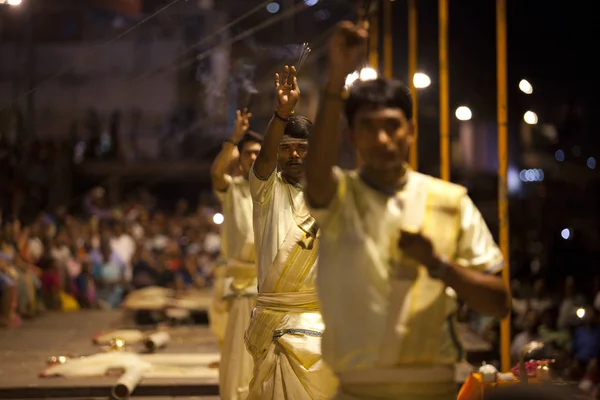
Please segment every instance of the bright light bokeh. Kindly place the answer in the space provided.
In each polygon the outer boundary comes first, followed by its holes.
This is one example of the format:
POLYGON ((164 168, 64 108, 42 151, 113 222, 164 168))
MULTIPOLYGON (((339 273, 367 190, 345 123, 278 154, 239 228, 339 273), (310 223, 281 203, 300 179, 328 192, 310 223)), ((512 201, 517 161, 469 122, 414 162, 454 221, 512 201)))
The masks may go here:
POLYGON ((0 4, 7 4, 11 6, 17 6, 21 5, 22 1, 23 0, 0 0, 0 4))
POLYGON ((536 125, 538 122, 538 117, 536 113, 532 111, 528 111, 524 114, 523 118, 526 123, 530 125, 536 125))
POLYGON ((280 5, 276 2, 270 2, 266 7, 267 11, 270 13, 274 14, 278 12, 280 8, 280 5))
POLYGON ((522 188, 522 182, 520 179, 520 172, 512 165, 508 167, 507 174, 507 184, 509 193, 512 194, 519 193, 522 188))
POLYGON ((356 71, 346 77, 345 85, 348 87, 352 86, 356 80, 367 81, 377 79, 378 75, 377 71, 375 69, 368 67, 364 67, 360 72, 360 73, 356 71))
POLYGON ((533 92, 533 88, 531 84, 531 83, 524 79, 522 79, 519 83, 519 88, 523 93, 528 94, 532 94, 533 92))
POLYGON ((213 217, 213 222, 217 225, 219 225, 223 223, 224 221, 224 216, 220 213, 215 213, 213 217))
POLYGON ((560 162, 564 161, 565 159, 565 155, 563 150, 560 149, 555 152, 555 159, 560 162))
POLYGON ((305 5, 309 6, 313 6, 317 4, 318 2, 318 0, 304 0, 305 5))
POLYGON ((585 315, 585 309, 581 308, 580 308, 576 310, 576 314, 578 318, 583 319, 585 315))
POLYGON ((456 109, 455 114, 455 115, 458 120, 465 121, 471 120, 472 116, 472 112, 469 107, 465 106, 461 106, 456 109))
POLYGON ((366 81, 373 80, 377 79, 378 75, 377 71, 375 69, 368 67, 364 67, 360 72, 360 74, 359 79, 362 81, 366 81))
POLYGON ((596 167, 596 161, 594 157, 589 157, 587 160, 586 164, 588 168, 593 169, 597 168, 596 167))
POLYGON ((564 240, 568 240, 571 236, 571 232, 570 229, 566 228, 561 231, 561 236, 564 240))
POLYGON ((420 89, 426 88, 430 86, 431 85, 431 81, 430 77, 426 74, 424 73, 418 72, 414 74, 413 79, 413 84, 415 88, 420 89))
POLYGON ((360 77, 358 72, 353 72, 353 73, 347 76, 346 78, 345 85, 347 86, 351 86, 355 81, 359 79, 359 77, 360 77))
POLYGON ((539 182, 543 181, 545 176, 543 170, 539 169, 527 169, 520 171, 519 176, 520 180, 524 182, 539 182))

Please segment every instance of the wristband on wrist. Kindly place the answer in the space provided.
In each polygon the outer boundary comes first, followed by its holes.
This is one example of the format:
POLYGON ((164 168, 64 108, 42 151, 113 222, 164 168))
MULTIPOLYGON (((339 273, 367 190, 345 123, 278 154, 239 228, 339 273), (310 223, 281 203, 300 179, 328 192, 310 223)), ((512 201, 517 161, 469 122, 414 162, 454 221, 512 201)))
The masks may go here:
POLYGON ((289 121, 289 117, 293 115, 293 111, 291 112, 287 118, 285 118, 279 114, 277 110, 275 111, 274 112, 274 116, 281 121, 287 123, 289 121))
POLYGON ((226 143, 230 143, 235 146, 239 145, 238 144, 238 142, 235 142, 235 141, 231 139, 228 139, 224 142, 226 143))

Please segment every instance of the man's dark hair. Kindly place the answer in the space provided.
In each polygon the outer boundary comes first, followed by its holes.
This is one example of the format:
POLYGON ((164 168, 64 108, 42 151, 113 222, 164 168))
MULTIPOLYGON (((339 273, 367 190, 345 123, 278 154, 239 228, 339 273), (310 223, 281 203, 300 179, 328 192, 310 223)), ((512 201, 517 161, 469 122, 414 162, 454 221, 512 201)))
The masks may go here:
POLYGON ((307 118, 303 116, 295 115, 290 117, 285 127, 284 136, 287 136, 291 138, 308 140, 313 127, 312 122, 307 118))
POLYGON ((244 147, 246 143, 258 143, 262 145, 263 141, 263 140, 262 136, 258 133, 254 131, 248 130, 246 132, 238 143, 238 148, 240 155, 243 151, 244 147))
POLYGON ((409 121, 412 119, 412 100, 409 88, 400 80, 379 78, 374 80, 362 81, 357 80, 352 86, 349 92, 349 96, 345 105, 345 114, 349 125, 352 126, 354 118, 360 109, 366 108, 369 109, 392 108, 397 108, 402 110, 409 121))

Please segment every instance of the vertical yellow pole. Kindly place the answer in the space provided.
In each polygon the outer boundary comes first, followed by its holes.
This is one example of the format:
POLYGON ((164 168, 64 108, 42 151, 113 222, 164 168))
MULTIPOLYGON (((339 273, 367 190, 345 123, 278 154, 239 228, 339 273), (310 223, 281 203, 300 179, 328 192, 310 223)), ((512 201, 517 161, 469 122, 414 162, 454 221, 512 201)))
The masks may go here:
MULTIPOLYGON (((510 288, 509 229, 508 197, 507 175, 508 163, 507 89, 507 61, 506 0, 496 0, 496 25, 497 47, 497 111, 498 133, 498 206, 499 226, 500 232, 499 236, 500 248, 504 257, 505 265, 502 275, 506 287, 510 288)), ((509 315, 501 321, 500 341, 501 355, 501 366, 503 373, 511 368, 510 357, 510 342, 511 328, 509 315)))
POLYGON ((388 79, 392 78, 393 74, 393 56, 392 23, 392 7, 391 0, 383 0, 383 27, 384 31, 383 42, 384 77, 388 79))
POLYGON ((417 0, 409 0, 408 5, 408 36, 409 42, 408 46, 409 50, 409 55, 408 76, 413 104, 414 140, 410 150, 410 155, 409 159, 412 170, 418 170, 418 135, 419 129, 418 120, 418 97, 417 90, 414 85, 414 77, 417 71, 418 45, 418 35, 417 0))
POLYGON ((378 8, 371 16, 369 23, 369 66, 374 69, 379 73, 379 21, 378 8))
POLYGON ((449 140, 450 122, 449 95, 448 57, 448 0, 439 0, 439 51, 440 97, 440 171, 441 179, 448 181, 450 180, 450 144, 449 140))

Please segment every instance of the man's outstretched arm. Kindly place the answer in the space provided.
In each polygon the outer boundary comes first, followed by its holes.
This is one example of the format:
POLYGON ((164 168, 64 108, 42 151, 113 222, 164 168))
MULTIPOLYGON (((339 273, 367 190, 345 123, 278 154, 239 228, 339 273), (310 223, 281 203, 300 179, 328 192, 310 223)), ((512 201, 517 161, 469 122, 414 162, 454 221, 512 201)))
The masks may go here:
POLYGON ((317 116, 313 133, 309 140, 309 151, 306 158, 306 181, 305 194, 309 205, 316 209, 328 207, 336 193, 336 183, 332 170, 339 157, 340 135, 340 120, 343 107, 343 95, 346 77, 359 67, 365 55, 365 46, 368 35, 366 30, 348 21, 339 24, 329 43, 329 64, 328 79, 317 116))
POLYGON ((261 150, 254 163, 253 169, 258 178, 267 178, 273 171, 276 168, 278 148, 285 130, 287 119, 291 116, 295 106, 299 98, 300 92, 297 82, 295 67, 291 67, 285 66, 281 82, 279 74, 275 73, 275 88, 277 92, 278 104, 277 108, 266 129, 261 150))
POLYGON ((239 155, 237 145, 249 127, 249 120, 252 115, 245 110, 242 112, 238 109, 236 116, 236 120, 234 126, 234 130, 230 139, 224 143, 220 152, 215 159, 211 167, 211 178, 213 189, 220 192, 223 192, 227 190, 229 186, 228 171, 232 163, 239 155))

